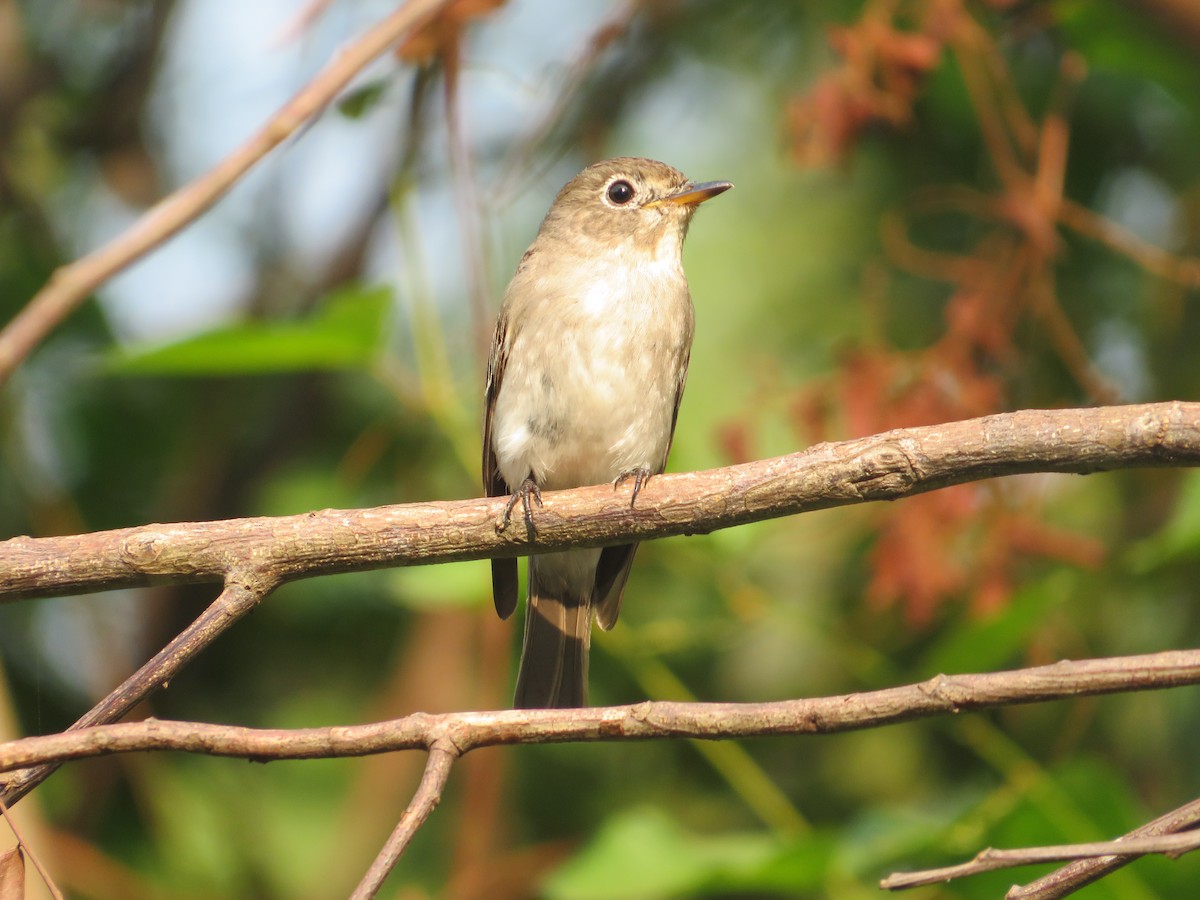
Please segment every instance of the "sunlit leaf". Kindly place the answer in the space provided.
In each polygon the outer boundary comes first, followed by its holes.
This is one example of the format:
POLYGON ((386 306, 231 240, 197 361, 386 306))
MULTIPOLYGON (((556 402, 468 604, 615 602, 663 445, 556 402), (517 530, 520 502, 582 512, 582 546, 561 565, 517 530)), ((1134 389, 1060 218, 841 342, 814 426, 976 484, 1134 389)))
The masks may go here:
POLYGON ((385 332, 391 292, 388 287, 355 288, 333 294, 314 314, 302 320, 285 322, 253 322, 230 326, 167 345, 143 350, 124 350, 112 358, 107 367, 110 373, 123 375, 222 376, 347 369, 368 365, 376 355, 385 332))
POLYGON ((802 891, 820 883, 826 869, 829 848, 824 841, 811 838, 792 846, 767 833, 741 832, 702 836, 687 831, 658 808, 644 807, 627 812, 609 821, 586 848, 552 875, 544 887, 545 896, 559 900, 586 900, 616 897, 659 898, 676 897, 688 893, 721 893, 772 890, 802 891))
POLYGON ((414 566, 397 568, 389 572, 387 582, 389 594, 401 605, 416 609, 425 609, 451 607, 479 607, 491 602, 488 562, 484 560, 434 566, 414 566))

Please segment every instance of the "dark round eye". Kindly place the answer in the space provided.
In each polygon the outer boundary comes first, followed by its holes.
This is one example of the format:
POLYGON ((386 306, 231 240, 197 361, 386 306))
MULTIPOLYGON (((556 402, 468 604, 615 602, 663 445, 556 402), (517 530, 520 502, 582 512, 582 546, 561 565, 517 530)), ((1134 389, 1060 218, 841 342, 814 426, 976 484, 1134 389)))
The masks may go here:
POLYGON ((629 203, 635 195, 635 191, 632 185, 627 180, 616 180, 608 186, 606 194, 609 201, 617 205, 623 205, 629 203))

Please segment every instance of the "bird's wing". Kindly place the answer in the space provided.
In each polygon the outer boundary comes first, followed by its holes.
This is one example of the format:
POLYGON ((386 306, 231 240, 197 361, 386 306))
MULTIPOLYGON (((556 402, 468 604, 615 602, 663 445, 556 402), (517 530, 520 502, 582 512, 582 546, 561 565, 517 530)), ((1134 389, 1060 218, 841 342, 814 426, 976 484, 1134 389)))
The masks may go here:
POLYGON ((638 544, 634 543, 603 548, 598 561, 593 591, 593 600, 597 624, 605 631, 611 630, 618 618, 624 589, 638 544))
MULTIPOLYGON (((509 333, 507 316, 503 309, 498 320, 489 360, 485 390, 482 459, 482 482, 488 497, 509 495, 510 491, 499 470, 492 438, 494 411, 506 365, 509 346, 509 333)), ((493 594, 496 611, 502 619, 507 619, 515 610, 518 600, 519 587, 517 562, 515 558, 491 560, 493 594)))
POLYGON ((670 432, 664 456, 659 468, 659 473, 664 472, 672 444, 682 398, 684 393, 690 360, 690 345, 685 350, 678 376, 671 419, 670 432))

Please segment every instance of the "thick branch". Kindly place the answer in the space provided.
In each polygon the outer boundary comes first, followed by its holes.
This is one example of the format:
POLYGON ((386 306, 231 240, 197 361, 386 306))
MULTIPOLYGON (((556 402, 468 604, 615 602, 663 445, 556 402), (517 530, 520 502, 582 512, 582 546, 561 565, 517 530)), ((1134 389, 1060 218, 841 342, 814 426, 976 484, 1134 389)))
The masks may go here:
POLYGON ((0 333, 0 385, 41 339, 106 280, 183 229, 225 194, 250 168, 322 110, 354 76, 413 27, 444 4, 447 0, 410 0, 353 43, 346 47, 245 143, 208 172, 163 199, 116 239, 59 270, 0 333))
POLYGON ((356 510, 327 510, 293 516, 145 526, 73 536, 44 538, 17 537, 0 543, 0 595, 6 599, 67 594, 168 582, 219 581, 231 571, 253 569, 276 581, 375 568, 516 555, 571 546, 595 546, 681 534, 701 533, 753 521, 874 500, 890 500, 955 484, 997 476, 1036 472, 1086 473, 1115 468, 1200 465, 1200 403, 1172 402, 1086 409, 1028 410, 940 425, 897 430, 861 439, 817 446, 788 456, 703 472, 657 476, 650 480, 630 509, 628 487, 600 486, 543 494, 544 506, 535 510, 536 538, 531 544, 523 527, 497 528, 506 501, 502 498, 420 503, 356 510))
POLYGON ((1200 684, 1200 649, 1117 658, 1063 662, 1034 668, 988 674, 941 675, 924 682, 869 692, 820 698, 746 704, 650 702, 618 707, 420 714, 381 723, 289 730, 251 728, 147 719, 141 722, 99 726, 58 734, 23 738, 0 745, 0 771, 103 755, 154 750, 173 750, 261 760, 347 757, 426 748, 443 742, 461 754, 482 746, 675 738, 719 739, 842 732, 967 711, 1087 695, 1200 684))

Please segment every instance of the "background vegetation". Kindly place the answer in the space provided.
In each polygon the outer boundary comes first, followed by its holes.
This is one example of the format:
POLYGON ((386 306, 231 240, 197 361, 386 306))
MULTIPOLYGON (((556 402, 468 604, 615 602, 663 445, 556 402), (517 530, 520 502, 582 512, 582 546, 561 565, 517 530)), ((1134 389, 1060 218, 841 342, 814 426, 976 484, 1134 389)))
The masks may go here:
MULTIPOLYGON (((1196 397, 1200 390, 1200 152, 1200 13, 1168 0, 825 0, 815 3, 463 1, 365 76, 353 91, 181 237, 119 277, 45 342, 0 394, 0 536, 59 534, 141 524, 476 496, 484 348, 502 288, 557 188, 588 161, 625 153, 663 158, 696 178, 736 182, 694 222, 685 257, 697 310, 697 342, 670 468, 683 471, 788 452, 815 442, 1023 407, 1196 397)), ((1197 692, 1191 689, 1017 709, 811 740, 515 748, 473 752, 388 887, 393 897, 877 896, 876 879, 893 868, 955 861, 981 848, 1109 838, 1200 794, 1197 692)), ((754 700, 864 690, 955 672, 1191 646, 1200 638, 1200 475, 1166 471, 1013 479, 648 545, 639 553, 619 628, 594 642, 593 703, 659 698, 754 700)), ((216 162, 389 4, 109 0, 0 3, 0 321, 8 321, 59 265, 116 233, 154 200, 216 162)), ((400 754, 368 760, 270 764, 163 756, 102 759, 65 767, 19 807, 58 880, 76 897, 341 897, 355 883, 412 792, 422 759, 400 754)), ((146 715, 267 726, 317 725, 507 704, 518 638, 492 615, 485 563, 324 578, 285 587, 140 710, 146 715)), ((0 730, 7 736, 61 729, 184 626, 212 597, 208 589, 172 587, 0 607, 0 730)), ((1183 896, 1200 880, 1196 859, 1142 861, 1088 891, 1096 898, 1183 896)), ((1014 878, 1001 872, 916 897, 996 897, 1014 878)))

